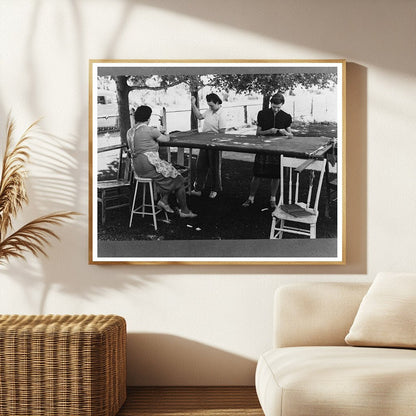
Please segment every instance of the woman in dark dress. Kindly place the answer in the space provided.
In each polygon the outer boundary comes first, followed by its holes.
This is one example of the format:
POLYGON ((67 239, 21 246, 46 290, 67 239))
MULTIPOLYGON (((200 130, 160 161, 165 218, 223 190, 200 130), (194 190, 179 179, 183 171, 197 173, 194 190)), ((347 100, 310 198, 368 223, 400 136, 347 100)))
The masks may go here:
MULTIPOLYGON (((280 182, 280 155, 276 155, 256 154, 253 169, 253 177, 250 184, 249 198, 241 205, 244 207, 248 207, 254 204, 254 198, 262 178, 271 178, 270 191, 270 205, 273 210, 276 206, 276 195, 280 182)), ((257 120, 257 135, 281 136, 294 137, 291 130, 292 116, 281 109, 285 101, 284 96, 278 93, 271 97, 271 107, 266 110, 262 110, 258 113, 257 120)))

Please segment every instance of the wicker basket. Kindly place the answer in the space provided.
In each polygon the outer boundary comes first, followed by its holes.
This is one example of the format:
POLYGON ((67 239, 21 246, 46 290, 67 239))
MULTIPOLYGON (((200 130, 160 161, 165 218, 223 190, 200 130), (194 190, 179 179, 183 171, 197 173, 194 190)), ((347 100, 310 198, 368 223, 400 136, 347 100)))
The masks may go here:
POLYGON ((122 317, 111 315, 46 315, 42 316, 0 315, 0 415, 17 416, 53 416, 57 415, 80 416, 114 416, 118 411, 126 399, 126 323, 122 317))

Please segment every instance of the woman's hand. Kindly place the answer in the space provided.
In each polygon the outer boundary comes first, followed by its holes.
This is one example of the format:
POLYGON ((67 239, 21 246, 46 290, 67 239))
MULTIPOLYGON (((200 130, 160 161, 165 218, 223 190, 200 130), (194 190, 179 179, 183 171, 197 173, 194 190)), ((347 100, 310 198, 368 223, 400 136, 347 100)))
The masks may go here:
POLYGON ((279 129, 278 131, 285 136, 287 136, 288 139, 293 138, 293 134, 292 132, 285 129, 279 129))
POLYGON ((169 134, 161 134, 157 139, 158 142, 169 142, 170 140, 170 138, 169 134))
POLYGON ((195 105, 196 103, 196 97, 192 96, 191 96, 191 103, 195 105))

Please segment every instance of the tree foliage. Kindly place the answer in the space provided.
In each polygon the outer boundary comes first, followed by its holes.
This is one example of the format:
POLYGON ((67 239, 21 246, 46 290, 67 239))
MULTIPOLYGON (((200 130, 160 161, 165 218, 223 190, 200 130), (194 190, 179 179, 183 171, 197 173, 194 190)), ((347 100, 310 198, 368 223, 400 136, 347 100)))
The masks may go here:
MULTIPOLYGON (((198 91, 207 84, 207 78, 200 75, 153 75, 151 76, 118 76, 115 78, 117 90, 118 106, 120 126, 120 134, 122 142, 126 144, 126 137, 130 122, 128 94, 133 90, 150 90, 157 91, 164 90, 166 91, 170 88, 182 84, 187 84, 191 95, 196 97, 198 106, 198 91)), ((197 128, 197 120, 191 111, 191 128, 197 128)))
POLYGON ((264 95, 271 95, 277 92, 284 93, 298 86, 304 87, 305 89, 313 87, 323 88, 329 86, 332 82, 336 81, 336 74, 328 73, 292 73, 268 74, 226 74, 215 76, 212 80, 210 84, 225 91, 233 90, 239 93, 260 93, 264 95))
POLYGON ((271 96, 277 92, 284 93, 300 86, 306 89, 313 87, 324 88, 329 86, 336 81, 336 74, 332 73, 307 73, 289 72, 291 73, 267 74, 221 74, 212 78, 211 85, 219 89, 226 91, 234 90, 237 93, 259 93, 263 95, 263 108, 267 108, 271 96))
MULTIPOLYGON (((336 73, 317 73, 287 72, 289 73, 257 74, 243 74, 175 75, 127 76, 117 76, 116 81, 118 101, 121 141, 126 142, 126 134, 130 124, 129 105, 128 96, 131 90, 141 90, 166 91, 170 88, 182 84, 187 85, 191 96, 196 97, 196 105, 199 106, 199 90, 207 85, 225 92, 232 90, 238 93, 257 93, 263 95, 263 108, 268 108, 270 97, 277 92, 285 93, 299 86, 307 89, 312 87, 325 88, 336 82, 336 73)), ((191 111, 191 129, 196 129, 197 121, 191 111)))

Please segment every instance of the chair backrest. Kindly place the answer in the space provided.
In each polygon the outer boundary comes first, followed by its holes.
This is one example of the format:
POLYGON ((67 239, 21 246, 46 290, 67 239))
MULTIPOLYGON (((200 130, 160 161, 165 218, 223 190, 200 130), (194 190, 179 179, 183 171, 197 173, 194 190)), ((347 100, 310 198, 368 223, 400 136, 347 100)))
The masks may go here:
POLYGON ((323 178, 325 171, 326 159, 320 160, 303 159, 281 156, 281 169, 280 196, 279 205, 286 204, 297 204, 300 202, 304 203, 308 209, 312 209, 317 213, 323 178))
POLYGON ((129 153, 128 148, 123 148, 121 149, 120 150, 119 162, 118 171, 118 177, 117 179, 121 181, 127 181, 131 182, 133 174, 133 166, 132 168, 131 158, 129 153))

